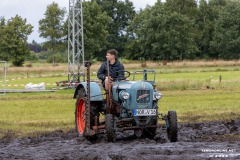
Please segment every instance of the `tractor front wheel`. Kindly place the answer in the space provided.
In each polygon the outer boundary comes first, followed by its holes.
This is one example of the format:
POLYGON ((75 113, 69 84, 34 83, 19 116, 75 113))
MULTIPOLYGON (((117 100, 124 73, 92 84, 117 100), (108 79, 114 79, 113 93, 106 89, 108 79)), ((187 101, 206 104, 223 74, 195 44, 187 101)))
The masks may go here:
POLYGON ((168 111, 167 120, 168 125, 167 128, 168 139, 172 142, 176 142, 178 139, 178 130, 177 119, 177 115, 176 111, 168 111))
POLYGON ((110 142, 114 142, 115 140, 115 135, 116 137, 115 133, 114 124, 114 119, 112 114, 106 114, 105 117, 105 126, 107 141, 110 142))

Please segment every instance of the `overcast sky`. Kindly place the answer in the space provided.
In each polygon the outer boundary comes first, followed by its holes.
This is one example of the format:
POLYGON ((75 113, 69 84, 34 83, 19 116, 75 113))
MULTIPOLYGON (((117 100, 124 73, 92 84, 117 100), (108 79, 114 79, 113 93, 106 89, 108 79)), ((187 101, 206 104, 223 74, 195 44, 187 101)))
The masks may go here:
MULTIPOLYGON (((68 11, 69 0, 0 0, 0 17, 3 16, 7 20, 11 18, 11 17, 15 17, 17 14, 23 18, 27 18, 27 23, 29 23, 34 26, 33 31, 33 33, 29 36, 28 41, 31 42, 34 40, 39 43, 40 43, 46 40, 39 38, 38 27, 38 23, 40 19, 44 18, 44 14, 48 5, 54 3, 52 2, 58 3, 61 8, 65 7, 68 11)), ((137 11, 141 8, 145 8, 147 4, 152 5, 158 0, 131 0, 133 3, 137 11)))

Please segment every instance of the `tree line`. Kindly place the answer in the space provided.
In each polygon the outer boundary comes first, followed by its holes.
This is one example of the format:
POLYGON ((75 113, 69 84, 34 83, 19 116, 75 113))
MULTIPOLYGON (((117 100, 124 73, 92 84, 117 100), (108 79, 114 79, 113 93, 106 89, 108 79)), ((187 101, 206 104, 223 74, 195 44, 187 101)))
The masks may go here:
MULTIPOLYGON (((104 60, 106 51, 111 48, 118 49, 120 57, 133 60, 179 60, 188 59, 192 60, 199 59, 240 59, 240 2, 236 0, 167 0, 163 2, 159 0, 152 6, 146 6, 146 8, 136 11, 131 0, 92 0, 83 2, 85 59, 90 60, 104 60)), ((39 19, 39 36, 45 39, 45 42, 38 44, 37 42, 27 43, 27 37, 31 34, 33 27, 31 24, 27 24, 27 20, 17 15, 7 21, 4 17, 0 17, 0 60, 11 60, 14 65, 21 66, 26 59, 31 60, 37 60, 42 59, 51 62, 67 62, 68 22, 66 8, 60 8, 57 3, 53 3, 47 6, 43 19, 39 19)))

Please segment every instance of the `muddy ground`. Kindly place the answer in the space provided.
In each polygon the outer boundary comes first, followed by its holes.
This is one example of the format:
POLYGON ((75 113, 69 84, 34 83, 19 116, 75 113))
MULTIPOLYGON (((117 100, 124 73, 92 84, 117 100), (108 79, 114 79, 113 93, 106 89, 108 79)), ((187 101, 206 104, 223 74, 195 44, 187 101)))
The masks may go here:
POLYGON ((157 131, 157 134, 153 140, 147 139, 136 139, 130 131, 122 133, 118 133, 116 143, 107 143, 104 135, 100 135, 98 140, 94 143, 89 141, 82 137, 77 137, 73 130, 66 133, 59 131, 49 134, 42 135, 38 137, 33 138, 13 139, 13 140, 6 137, 0 141, 0 159, 59 159, 63 160, 72 159, 101 159, 105 160, 137 159, 137 160, 146 159, 150 160, 157 159, 179 159, 184 160, 217 159, 240 159, 240 119, 238 120, 233 120, 226 122, 207 122, 191 124, 179 124, 179 140, 175 143, 170 143, 166 135, 166 130, 160 127, 157 131))

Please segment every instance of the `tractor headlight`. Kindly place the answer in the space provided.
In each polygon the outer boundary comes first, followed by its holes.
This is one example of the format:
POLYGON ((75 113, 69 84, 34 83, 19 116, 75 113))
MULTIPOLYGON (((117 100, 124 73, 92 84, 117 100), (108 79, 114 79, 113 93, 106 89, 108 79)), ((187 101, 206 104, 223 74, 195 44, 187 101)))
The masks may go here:
POLYGON ((162 96, 163 95, 159 92, 157 92, 154 94, 155 98, 159 100, 162 96))
POLYGON ((123 100, 129 99, 130 95, 130 94, 125 91, 121 91, 119 94, 119 96, 122 100, 125 99, 123 100))

